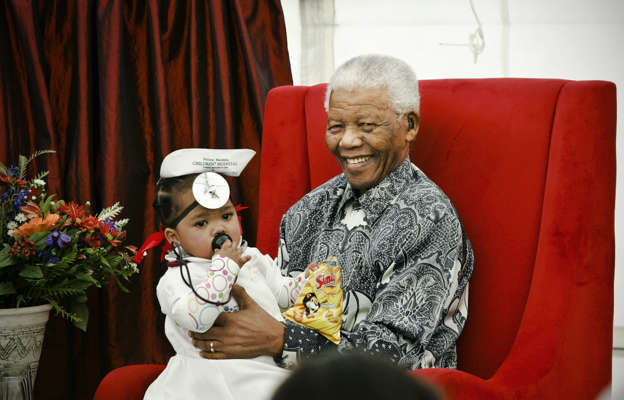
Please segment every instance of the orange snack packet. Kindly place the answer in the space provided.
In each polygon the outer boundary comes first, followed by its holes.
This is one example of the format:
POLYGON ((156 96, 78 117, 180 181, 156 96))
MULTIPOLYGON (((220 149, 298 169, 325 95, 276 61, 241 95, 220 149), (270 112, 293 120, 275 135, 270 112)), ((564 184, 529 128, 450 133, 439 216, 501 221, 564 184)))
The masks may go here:
POLYGON ((342 307, 343 295, 341 287, 341 272, 336 257, 331 257, 326 261, 319 263, 317 268, 311 271, 307 281, 294 305, 283 313, 284 317, 294 322, 317 331, 335 344, 340 343, 340 329, 342 321, 342 307))

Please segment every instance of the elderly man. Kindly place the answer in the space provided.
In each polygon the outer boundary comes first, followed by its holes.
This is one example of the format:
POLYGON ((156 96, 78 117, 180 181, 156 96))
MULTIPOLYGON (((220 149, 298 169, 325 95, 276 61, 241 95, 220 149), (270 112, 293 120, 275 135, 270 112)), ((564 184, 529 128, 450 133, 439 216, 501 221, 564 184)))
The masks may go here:
POLYGON ((206 358, 243 358, 269 354, 286 363, 333 348, 342 351, 355 348, 370 352, 387 354, 401 366, 410 369, 430 367, 456 367, 457 361, 455 344, 467 317, 468 282, 473 269, 473 253, 456 211, 448 197, 409 160, 409 145, 416 135, 420 124, 418 82, 414 73, 406 63, 391 57, 371 55, 353 58, 339 67, 328 85, 325 107, 329 110, 325 143, 344 171, 306 195, 288 210, 282 219, 278 260, 285 275, 305 270, 308 264, 336 256, 341 267, 344 296, 341 341, 337 346, 316 331, 289 321, 282 324, 266 314, 239 288, 233 291, 242 311, 220 315, 213 328, 203 334, 194 334, 195 344, 206 358), (207 351, 212 340, 214 352, 207 351))

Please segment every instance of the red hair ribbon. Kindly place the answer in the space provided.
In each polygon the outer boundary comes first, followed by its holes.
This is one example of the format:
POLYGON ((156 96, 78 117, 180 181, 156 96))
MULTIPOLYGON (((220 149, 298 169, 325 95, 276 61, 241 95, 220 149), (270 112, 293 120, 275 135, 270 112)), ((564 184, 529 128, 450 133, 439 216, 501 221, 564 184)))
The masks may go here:
POLYGON ((163 260, 166 253, 171 249, 171 245, 165 238, 163 230, 162 229, 156 232, 155 232, 150 235, 139 249, 135 255, 131 260, 136 263, 141 263, 148 250, 158 246, 165 242, 161 254, 161 261, 163 260))
MULTIPOLYGON (((162 227, 159 231, 152 233, 138 250, 135 255, 132 259, 132 261, 138 264, 141 263, 147 252, 149 250, 160 245, 165 242, 161 252, 161 256, 160 261, 163 261, 166 253, 172 248, 171 244, 167 241, 166 241, 162 227)), ((234 207, 237 213, 248 208, 239 204, 234 207)), ((242 219, 240 215, 238 215, 239 228, 242 235, 242 219)))

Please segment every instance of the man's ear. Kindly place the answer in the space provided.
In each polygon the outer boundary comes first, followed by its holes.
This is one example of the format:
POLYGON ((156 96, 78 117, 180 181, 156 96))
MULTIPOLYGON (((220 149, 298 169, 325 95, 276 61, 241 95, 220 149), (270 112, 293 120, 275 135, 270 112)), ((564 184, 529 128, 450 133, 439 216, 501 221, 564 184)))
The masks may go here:
POLYGON ((179 243, 180 241, 179 236, 176 230, 172 228, 168 227, 166 227, 163 232, 166 240, 170 243, 174 243, 175 242, 179 243))
POLYGON ((418 132, 420 125, 420 118, 418 113, 414 111, 407 113, 406 117, 407 119, 408 127, 407 134, 406 138, 409 143, 414 140, 418 132))

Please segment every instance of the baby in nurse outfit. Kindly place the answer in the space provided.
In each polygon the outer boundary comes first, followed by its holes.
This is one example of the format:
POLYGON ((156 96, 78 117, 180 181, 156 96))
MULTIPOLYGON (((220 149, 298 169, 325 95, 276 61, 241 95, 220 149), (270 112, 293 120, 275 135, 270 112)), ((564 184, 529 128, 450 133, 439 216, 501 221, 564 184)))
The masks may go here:
MULTIPOLYGON (((237 212, 229 197, 229 186, 221 174, 237 176, 256 152, 247 149, 235 150, 183 149, 169 154, 162 163, 154 206, 164 227, 162 234, 172 247, 165 257, 168 269, 157 284, 157 295, 162 311, 165 315, 165 333, 176 352, 163 371, 147 390, 144 399, 269 399, 275 389, 286 377, 288 370, 278 367, 270 356, 263 356, 251 359, 215 360, 201 358, 188 335, 188 331, 203 332, 210 328, 219 314, 238 310, 238 305, 229 293, 234 284, 242 286, 254 301, 277 320, 283 321, 280 310, 292 306, 305 283, 305 273, 293 278, 282 277, 276 264, 268 255, 261 254, 256 248, 248 247, 242 238, 237 212)), ((219 352, 219 342, 212 342, 209 351, 219 352)))

